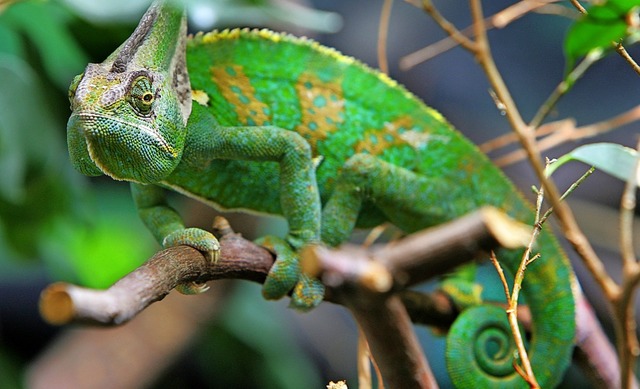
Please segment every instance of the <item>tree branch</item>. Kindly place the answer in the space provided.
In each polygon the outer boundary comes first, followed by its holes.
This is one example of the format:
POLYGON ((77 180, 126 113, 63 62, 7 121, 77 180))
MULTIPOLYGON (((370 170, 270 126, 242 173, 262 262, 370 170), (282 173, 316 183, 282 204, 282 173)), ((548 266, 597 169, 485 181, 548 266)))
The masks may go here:
POLYGON ((161 300, 173 289, 180 284, 221 279, 242 279, 262 283, 273 262, 273 257, 268 251, 246 240, 232 231, 225 219, 217 217, 214 226, 214 231, 220 238, 222 248, 220 260, 212 267, 200 252, 188 246, 178 246, 160 251, 142 265, 105 290, 90 289, 63 283, 52 284, 42 292, 40 302, 40 313, 48 323, 59 325, 74 322, 86 322, 105 325, 119 325, 130 320, 152 303, 161 300))
MULTIPOLYGON (((187 246, 179 246, 160 251, 142 265, 105 290, 96 290, 63 283, 52 284, 42 292, 40 303, 41 314, 48 322, 58 325, 74 322, 89 322, 106 325, 118 325, 128 321, 152 303, 161 300, 177 285, 193 282, 203 282, 220 279, 241 279, 262 283, 273 263, 273 257, 271 253, 247 240, 232 231, 225 219, 217 218, 214 224, 214 233, 219 236, 222 248, 219 261, 212 267, 200 252, 187 246)), ((525 227, 502 216, 497 211, 484 209, 447 225, 413 235, 396 244, 378 251, 374 254, 396 264, 396 274, 410 274, 410 277, 401 277, 403 286, 417 283, 453 268, 458 264, 470 260, 478 250, 490 250, 501 245, 516 245, 519 238, 513 238, 513 223, 526 231, 525 227)), ((334 302, 330 287, 326 299, 334 302)), ((337 255, 338 263, 350 263, 337 255)), ((363 255, 369 260, 369 254, 363 251, 363 255)))

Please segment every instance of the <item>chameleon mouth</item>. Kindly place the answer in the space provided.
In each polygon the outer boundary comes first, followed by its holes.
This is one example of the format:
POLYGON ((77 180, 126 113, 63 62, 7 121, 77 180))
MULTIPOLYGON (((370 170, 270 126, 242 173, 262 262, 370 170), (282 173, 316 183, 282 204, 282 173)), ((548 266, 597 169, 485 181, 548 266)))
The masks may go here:
POLYGON ((171 157, 175 158, 178 154, 175 150, 162 136, 158 130, 150 126, 144 124, 138 123, 134 125, 118 117, 92 113, 80 113, 75 115, 81 123, 86 124, 79 127, 79 131, 84 134, 87 139, 91 137, 99 137, 120 138, 125 141, 134 136, 146 144, 154 146, 161 150, 171 157))
POLYGON ((87 169, 91 173, 95 173, 95 168, 114 179, 147 183, 155 182, 167 175, 169 166, 173 167, 180 154, 176 149, 163 138, 159 131, 145 123, 132 123, 116 117, 92 113, 79 113, 71 116, 68 126, 68 139, 71 156, 79 170, 86 174, 87 169), (76 149, 81 148, 85 150, 84 155, 74 156, 72 149, 72 141, 76 149), (85 159, 89 159, 94 168, 83 166, 90 162, 85 159))

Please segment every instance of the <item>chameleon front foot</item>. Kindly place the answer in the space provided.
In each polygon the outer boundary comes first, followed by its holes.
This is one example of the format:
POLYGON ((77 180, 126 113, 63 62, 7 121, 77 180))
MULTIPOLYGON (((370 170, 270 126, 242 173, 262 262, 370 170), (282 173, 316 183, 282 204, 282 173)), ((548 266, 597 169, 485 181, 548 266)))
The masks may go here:
POLYGON ((302 311, 308 311, 320 304, 324 296, 324 285, 318 280, 301 273, 297 254, 286 241, 280 238, 269 236, 261 239, 255 242, 265 247, 276 254, 276 261, 270 270, 265 281, 262 289, 262 293, 265 298, 272 300, 279 299, 291 292, 291 298, 290 307, 302 311))
POLYGON ((163 241, 163 246, 166 248, 181 245, 186 245, 194 248, 202 252, 211 264, 216 264, 220 255, 220 244, 214 235, 207 231, 197 228, 186 228, 172 233, 165 237, 163 241))

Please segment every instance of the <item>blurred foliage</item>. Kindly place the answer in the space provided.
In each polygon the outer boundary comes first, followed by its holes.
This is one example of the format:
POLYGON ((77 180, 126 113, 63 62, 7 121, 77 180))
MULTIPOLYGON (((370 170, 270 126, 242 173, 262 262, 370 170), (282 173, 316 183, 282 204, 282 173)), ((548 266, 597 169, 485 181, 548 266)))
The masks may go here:
POLYGON ((210 327, 202 337, 206 340, 198 350, 200 366, 207 382, 215 382, 217 387, 235 387, 277 389, 320 388, 322 383, 317 370, 312 364, 308 356, 300 347, 280 315, 275 315, 271 306, 256 298, 260 293, 260 286, 256 284, 243 283, 238 286, 233 298, 225 305, 226 309, 221 321, 210 327), (260 331, 256 331, 256 322, 259 322, 260 331), (208 366, 216 366, 216 369, 209 369, 208 366))
POLYGON ((24 1, 8 7, 0 16, 0 172, 3 178, 0 182, 0 248, 3 260, 34 259, 40 257, 40 247, 49 227, 57 218, 76 218, 80 210, 75 205, 81 191, 81 181, 71 169, 66 154, 63 113, 68 105, 61 97, 70 77, 83 66, 86 59, 65 27, 70 15, 56 4, 24 1))
MULTIPOLYGON (((21 388, 21 378, 19 372, 19 365, 13 355, 10 355, 9 351, 4 349, 0 347, 0 383, 1 383, 3 388, 21 388)), ((3 345, 0 342, 0 346, 3 345)))
POLYGON ((122 209, 121 205, 113 204, 113 194, 109 191, 98 195, 101 199, 90 205, 91 194, 85 190, 86 179, 73 170, 69 162, 66 147, 65 124, 69 111, 66 92, 71 79, 83 70, 89 58, 72 32, 72 26, 77 25, 86 28, 74 14, 60 3, 51 1, 20 1, 6 8, 0 15, 0 175, 4 178, 0 183, 0 268, 11 268, 11 262, 38 262, 46 265, 55 278, 92 286, 106 286, 130 270, 148 256, 152 247, 148 241, 143 245, 137 239, 130 220, 136 217, 133 211, 125 218, 114 220, 112 209, 122 209), (105 209, 106 203, 112 205, 109 213, 105 209))
POLYGON ((565 39, 564 47, 567 58, 567 69, 570 70, 578 59, 586 55, 593 50, 611 51, 613 47, 612 43, 624 43, 625 39, 636 40, 639 32, 640 22, 639 16, 640 4, 639 0, 608 0, 604 2, 598 2, 593 6, 587 9, 587 14, 583 15, 570 29, 565 39))

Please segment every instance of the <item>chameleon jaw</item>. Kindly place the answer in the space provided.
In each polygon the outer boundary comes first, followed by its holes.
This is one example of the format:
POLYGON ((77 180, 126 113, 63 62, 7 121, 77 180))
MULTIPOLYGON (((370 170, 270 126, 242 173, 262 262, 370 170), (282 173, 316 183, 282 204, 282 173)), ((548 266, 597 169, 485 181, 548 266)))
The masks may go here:
MULTIPOLYGON (((159 181, 172 171, 179 161, 181 154, 177 149, 166 141, 157 129, 143 123, 132 124, 124 120, 108 115, 93 113, 76 113, 71 116, 68 125, 68 139, 75 139, 76 143, 82 142, 91 163, 104 174, 116 180, 122 180, 143 183, 151 183, 159 181)), ((90 166, 86 167, 89 161, 81 161, 75 160, 74 164, 84 170, 94 171, 90 166)))

